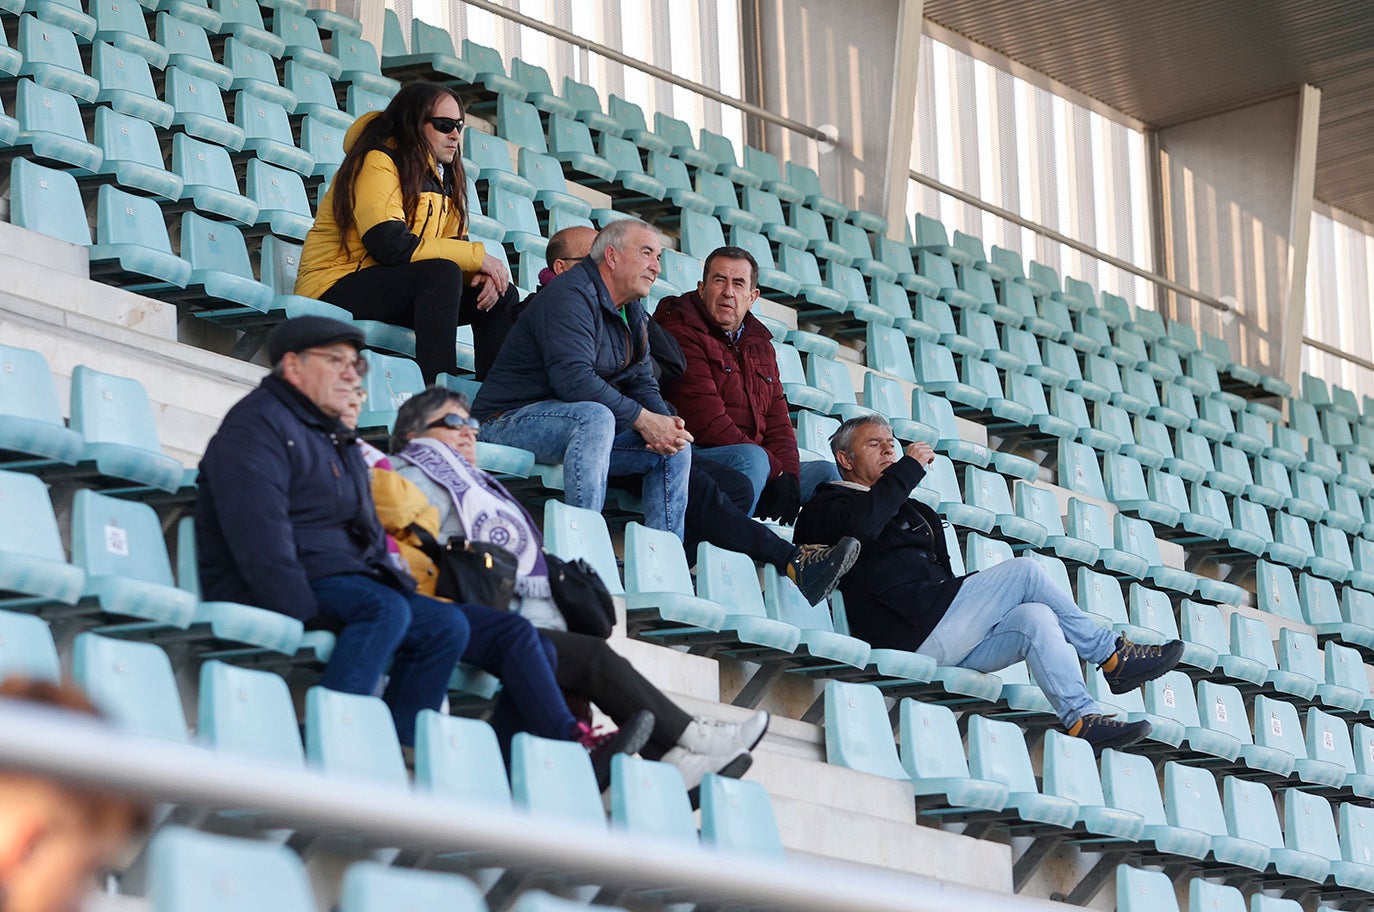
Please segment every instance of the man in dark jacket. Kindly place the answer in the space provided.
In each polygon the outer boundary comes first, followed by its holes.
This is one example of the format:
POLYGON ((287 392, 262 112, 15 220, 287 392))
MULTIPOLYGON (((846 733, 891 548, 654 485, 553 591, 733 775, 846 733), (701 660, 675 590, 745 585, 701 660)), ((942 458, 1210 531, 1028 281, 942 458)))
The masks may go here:
POLYGON ((800 514, 795 537, 798 541, 828 543, 845 534, 859 538, 863 550, 852 572, 840 583, 851 633, 879 647, 913 650, 932 657, 938 662, 991 673, 1025 659, 1069 734, 1087 739, 1097 751, 1136 742, 1150 734, 1149 722, 1124 722, 1105 715, 1085 691, 1081 661, 1098 663, 1113 693, 1125 693, 1173 669, 1182 654, 1182 643, 1176 640, 1157 647, 1136 644, 1096 625, 1032 558, 1022 556, 962 577, 953 576, 942 520, 934 511, 908 497, 935 456, 929 444, 912 443, 899 459, 890 424, 881 416, 864 416, 845 421, 830 441, 842 480, 822 486, 800 514))
POLYGON ((791 524, 818 484, 838 479, 833 462, 814 459, 802 462, 768 329, 749 312, 759 296, 757 262, 747 250, 729 246, 716 249, 707 257, 697 291, 662 300, 655 313, 654 320, 677 339, 687 364, 682 376, 664 383, 664 395, 676 408, 695 439, 694 458, 719 461, 746 474, 754 485, 757 515, 791 524))
POLYGON ((564 465, 564 500, 571 505, 601 511, 609 474, 643 474, 645 524, 682 536, 692 437, 662 399, 649 362, 646 312, 640 302, 658 276, 661 248, 656 232, 642 221, 629 219, 609 224, 596 238, 587 261, 572 267, 545 287, 516 322, 473 404, 473 414, 483 422, 481 439, 531 450, 539 461, 564 465))

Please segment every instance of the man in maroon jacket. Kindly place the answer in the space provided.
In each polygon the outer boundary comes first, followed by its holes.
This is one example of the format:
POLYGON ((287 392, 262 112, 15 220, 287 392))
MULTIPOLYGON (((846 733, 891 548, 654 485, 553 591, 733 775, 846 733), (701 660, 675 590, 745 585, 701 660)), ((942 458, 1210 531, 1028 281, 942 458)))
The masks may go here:
POLYGON ((677 409, 695 440, 694 457, 722 462, 750 477, 756 494, 755 515, 791 524, 818 484, 839 479, 834 464, 827 460, 801 461, 768 329, 749 311, 759 296, 757 262, 745 249, 728 246, 713 251, 705 261, 702 280, 695 292, 660 301, 654 319, 677 339, 687 362, 684 374, 664 387, 664 396, 677 409))

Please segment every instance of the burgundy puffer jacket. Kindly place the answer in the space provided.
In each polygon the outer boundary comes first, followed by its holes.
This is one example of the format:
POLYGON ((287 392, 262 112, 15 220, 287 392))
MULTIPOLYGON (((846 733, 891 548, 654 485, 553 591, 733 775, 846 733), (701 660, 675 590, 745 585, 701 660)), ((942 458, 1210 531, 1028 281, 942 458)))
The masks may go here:
POLYGON ((722 330, 704 317, 699 294, 695 292, 661 300, 653 318, 679 341, 687 366, 682 376, 664 387, 664 396, 674 405, 699 446, 709 447, 748 443, 762 446, 769 454, 772 476, 784 473, 799 476, 799 455, 769 331, 753 314, 746 314, 740 341, 732 346, 722 330))

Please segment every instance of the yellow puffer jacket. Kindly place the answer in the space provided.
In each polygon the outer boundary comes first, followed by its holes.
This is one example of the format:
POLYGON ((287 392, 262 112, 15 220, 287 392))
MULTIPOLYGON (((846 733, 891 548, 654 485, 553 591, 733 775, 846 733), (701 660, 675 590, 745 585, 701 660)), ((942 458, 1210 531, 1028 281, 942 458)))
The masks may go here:
MULTIPOLYGON (((406 222, 397 168, 388 150, 375 149, 368 152, 354 184, 354 224, 343 239, 333 213, 333 196, 338 184, 332 181, 305 241, 295 287, 295 294, 318 298, 346 274, 375 265, 397 265, 425 259, 449 259, 458 265, 469 276, 480 268, 485 256, 484 244, 461 239, 466 230, 444 189, 453 181, 454 171, 449 167, 441 181, 437 164, 431 158, 431 170, 423 185, 413 224, 406 222)), ((356 120, 345 136, 344 150, 350 149, 362 129, 379 112, 371 112, 356 120)))
POLYGON ((437 539, 439 532, 439 511, 413 483, 395 471, 373 468, 371 486, 378 518, 383 528, 398 544, 401 554, 410 566, 419 593, 434 597, 437 580, 437 569, 434 563, 419 547, 419 542, 409 527, 414 522, 437 539))

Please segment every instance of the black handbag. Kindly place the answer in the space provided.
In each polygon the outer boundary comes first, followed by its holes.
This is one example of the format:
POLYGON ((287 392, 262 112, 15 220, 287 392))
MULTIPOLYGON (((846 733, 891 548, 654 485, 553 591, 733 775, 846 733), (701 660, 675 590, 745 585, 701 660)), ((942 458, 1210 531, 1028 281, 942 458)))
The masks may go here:
POLYGON ((604 639, 610 636, 615 620, 614 604, 610 592, 594 569, 583 559, 565 561, 545 551, 552 598, 567 623, 568 631, 604 639))
POLYGON ((420 548, 434 563, 437 570, 436 595, 457 602, 480 604, 503 611, 508 610, 514 593, 518 566, 518 558, 509 551, 496 545, 455 536, 441 546, 428 531, 415 523, 408 527, 419 542, 420 548))

